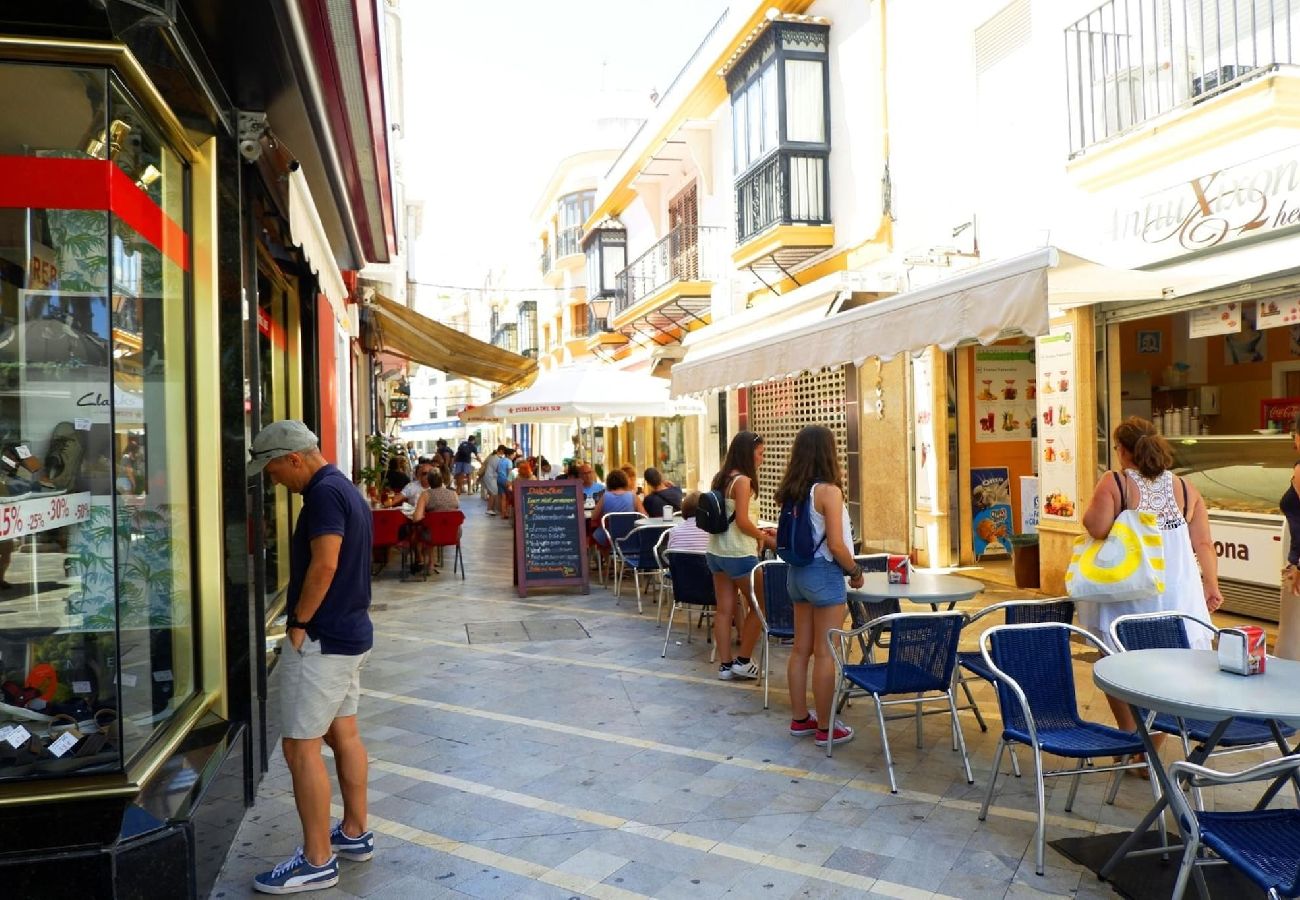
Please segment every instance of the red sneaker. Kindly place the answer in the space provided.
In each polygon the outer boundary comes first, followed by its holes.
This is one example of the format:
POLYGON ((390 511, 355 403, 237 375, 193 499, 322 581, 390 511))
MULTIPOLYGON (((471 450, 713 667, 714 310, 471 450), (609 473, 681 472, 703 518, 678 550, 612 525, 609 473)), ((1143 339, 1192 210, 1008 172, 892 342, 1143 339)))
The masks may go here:
POLYGON ((800 721, 792 719, 789 728, 790 734, 796 736, 801 736, 813 734, 817 731, 818 724, 815 714, 810 714, 804 721, 800 721))
POLYGON ((830 743, 836 745, 849 742, 853 739, 854 733, 853 729, 837 721, 835 724, 833 736, 829 735, 827 730, 817 729, 815 735, 815 745, 823 747, 830 743))

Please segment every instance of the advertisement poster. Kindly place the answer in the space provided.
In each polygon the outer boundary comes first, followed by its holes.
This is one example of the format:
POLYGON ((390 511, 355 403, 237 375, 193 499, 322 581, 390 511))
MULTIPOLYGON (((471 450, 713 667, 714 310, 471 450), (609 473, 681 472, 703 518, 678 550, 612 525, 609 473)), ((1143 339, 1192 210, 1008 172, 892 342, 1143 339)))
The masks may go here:
POLYGON ((1279 298, 1257 301, 1256 306, 1256 328, 1262 330, 1284 326, 1292 326, 1300 324, 1300 296, 1294 297, 1279 298))
POLYGON ((989 555, 1010 555, 1010 537, 1014 530, 1008 469, 1004 467, 971 468, 972 543, 976 560, 989 555))
POLYGON ((928 352, 912 360, 914 427, 914 452, 916 508, 927 512, 932 511, 938 485, 937 466, 935 460, 935 446, 936 424, 934 420, 933 398, 934 400, 932 358, 928 352))
POLYGON ((1030 534, 1037 533, 1040 513, 1039 480, 1037 476, 1020 476, 1020 533, 1030 534))
POLYGON ((1078 520, 1076 401, 1073 325, 1054 326, 1048 336, 1037 338, 1038 428, 1037 456, 1041 502, 1040 513, 1042 518, 1072 521, 1078 520))
POLYGON ((1027 344, 1022 347, 991 347, 974 350, 975 410, 977 425, 975 439, 978 443, 1028 440, 1035 435, 1035 402, 1037 389, 1033 344, 1027 344))
POLYGON ((1193 310, 1189 314, 1189 338, 1199 338, 1222 334, 1232 334, 1241 331, 1241 304, 1233 302, 1193 310))

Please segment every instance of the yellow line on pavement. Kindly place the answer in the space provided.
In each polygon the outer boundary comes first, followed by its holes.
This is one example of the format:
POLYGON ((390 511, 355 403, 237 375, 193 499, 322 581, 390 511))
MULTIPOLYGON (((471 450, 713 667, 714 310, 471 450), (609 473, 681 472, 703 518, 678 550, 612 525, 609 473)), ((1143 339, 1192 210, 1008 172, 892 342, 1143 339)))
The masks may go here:
MULTIPOLYGON (((567 872, 446 837, 371 814, 366 819, 371 830, 440 852, 574 892, 606 900, 650 900, 649 896, 602 883, 578 874, 567 872)), ((331 812, 336 817, 341 817, 344 811, 339 804, 331 804, 331 812)), ((292 800, 287 800, 287 805, 292 806, 292 800)))
MULTIPOLYGON (((849 778, 735 756, 542 720, 363 688, 361 693, 369 697, 461 715, 479 718, 668 754, 703 760, 753 771, 884 794, 890 793, 887 786, 857 778, 849 778)), ((945 808, 977 812, 980 804, 976 802, 944 798, 930 793, 901 789, 894 795, 901 799, 930 804, 943 804, 945 808)), ((1079 818, 1048 814, 1047 823, 1086 832, 1113 830, 1079 818)), ((1010 819, 1037 822, 1033 811, 991 806, 988 814, 1010 819)))
POLYGON ((941 896, 902 885, 748 848, 552 801, 542 798, 404 765, 372 759, 372 767, 413 780, 435 784, 517 806, 636 835, 652 840, 748 863, 755 866, 788 872, 862 891, 868 891, 904 899, 941 896))
MULTIPOLYGON (((621 674, 638 675, 724 688, 734 691, 738 689, 737 685, 712 678, 628 666, 621 664, 532 653, 492 646, 473 644, 376 630, 375 635, 392 639, 488 654, 515 657, 531 661, 547 662, 615 672, 621 674)), ((786 697, 788 691, 773 686, 770 693, 786 697)), ((738 688, 744 690, 761 690, 761 683, 755 680, 753 688, 738 688)))

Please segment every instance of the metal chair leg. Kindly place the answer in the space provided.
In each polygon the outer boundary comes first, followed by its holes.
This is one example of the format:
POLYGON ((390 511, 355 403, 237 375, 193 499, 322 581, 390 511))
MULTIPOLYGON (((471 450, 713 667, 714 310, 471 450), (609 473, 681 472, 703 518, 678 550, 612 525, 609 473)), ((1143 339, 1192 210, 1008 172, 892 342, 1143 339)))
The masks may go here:
MULTIPOLYGON (((666 657, 666 653, 670 639, 673 622, 677 608, 676 600, 674 599, 673 605, 670 611, 661 658, 666 657)), ((689 626, 688 628, 688 638, 689 636, 689 626)))
POLYGON ((978 816, 978 821, 985 821, 994 792, 997 781, 1000 775, 1000 767, 1003 753, 1008 747, 1005 741, 999 740, 993 761, 988 788, 978 816))
POLYGON ((770 676, 770 655, 771 649, 770 640, 770 636, 765 630, 763 636, 763 687, 764 691, 763 700, 763 707, 765 711, 769 708, 770 676))
POLYGON ((1010 757, 1011 766, 1014 777, 1019 778, 1023 776, 1018 762, 1018 757, 1014 746, 1008 745, 1008 749, 1010 757))
POLYGON ((1184 849, 1184 855, 1179 870, 1175 886, 1171 896, 1173 900, 1180 900, 1184 895, 1197 858, 1199 848, 1198 843, 1189 837, 1186 841, 1184 849))
POLYGON ((947 693, 952 718, 955 728, 967 783, 973 784, 974 780, 964 739, 964 733, 960 724, 954 690, 951 685, 947 693))
POLYGON ((837 680, 832 699, 832 707, 831 722, 828 728, 828 739, 826 747, 826 755, 828 758, 832 756, 833 746, 833 737, 836 718, 844 693, 842 685, 842 679, 840 679, 837 671, 837 680))
POLYGON ((1086 766, 1086 759, 1080 759, 1076 768, 1078 773, 1071 777, 1071 785, 1065 807, 1065 812, 1071 812, 1077 793, 1082 774, 1086 766))
MULTIPOLYGON (((1120 769, 1113 773, 1110 786, 1107 792, 1104 802, 1108 805, 1114 805, 1117 794, 1124 775, 1125 770, 1120 769)), ((1127 756, 1121 760, 1121 764, 1126 763, 1133 757, 1127 756)))
POLYGON ((1036 873, 1040 876, 1044 874, 1045 840, 1045 791, 1042 756, 1039 748, 1035 745, 1033 749, 1035 773, 1037 825, 1035 841, 1036 859, 1036 873))
POLYGON ((897 793, 897 787, 891 751, 889 745, 884 714, 879 696, 873 693, 872 697, 875 702, 878 721, 890 785, 891 793, 897 793))
POLYGON ((964 692, 968 702, 982 733, 987 733, 988 729, 986 722, 969 686, 969 681, 958 667, 955 671, 957 680, 964 692))

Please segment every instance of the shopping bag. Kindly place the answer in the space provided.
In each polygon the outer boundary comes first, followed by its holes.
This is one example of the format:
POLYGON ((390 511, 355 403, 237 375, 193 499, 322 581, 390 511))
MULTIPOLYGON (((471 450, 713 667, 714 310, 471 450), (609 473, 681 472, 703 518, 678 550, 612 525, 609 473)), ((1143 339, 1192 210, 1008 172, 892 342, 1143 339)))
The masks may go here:
POLYGON ((1117 601, 1148 599, 1164 593, 1165 563, 1163 548, 1163 534, 1155 513, 1126 509, 1117 517, 1105 539, 1101 541, 1084 534, 1076 539, 1065 578, 1067 592, 1071 598, 1082 600, 1117 601))

